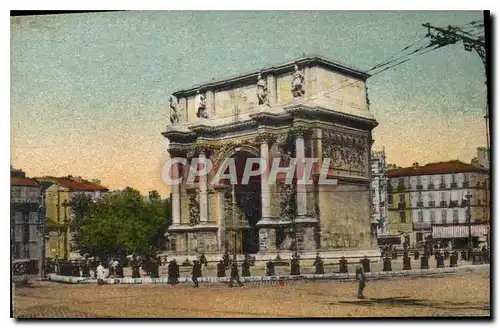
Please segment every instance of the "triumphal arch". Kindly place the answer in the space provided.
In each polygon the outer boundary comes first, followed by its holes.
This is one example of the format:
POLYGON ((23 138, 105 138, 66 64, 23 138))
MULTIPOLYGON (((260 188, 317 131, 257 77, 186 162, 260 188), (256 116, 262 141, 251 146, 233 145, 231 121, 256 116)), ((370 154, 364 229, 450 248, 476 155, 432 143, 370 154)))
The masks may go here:
POLYGON ((315 256, 317 251, 335 253, 341 256, 374 256, 378 254, 371 221, 370 159, 373 129, 378 125, 370 111, 365 83, 369 75, 358 70, 318 57, 310 57, 217 82, 212 82, 175 92, 170 99, 170 124, 163 134, 168 140, 170 157, 181 157, 187 160, 186 164, 173 164, 172 177, 183 178, 182 184, 171 186, 172 211, 173 223, 168 230, 172 253, 180 255, 211 254, 219 256, 224 252, 269 257, 279 253, 282 257, 295 251, 305 256, 315 256), (274 183, 269 183, 269 170, 251 178, 248 184, 239 183, 247 159, 257 157, 270 162, 278 158, 280 166, 287 167, 292 157, 300 168, 303 158, 315 158, 311 173, 312 184, 286 184, 284 176, 279 173, 274 183), (190 184, 186 183, 189 169, 194 158, 210 159, 216 168, 229 158, 235 159, 238 179, 236 184, 225 179, 215 185, 209 183, 216 170, 190 184), (322 184, 319 178, 322 165, 329 158, 329 164, 326 171, 327 177, 336 180, 335 184, 322 184))

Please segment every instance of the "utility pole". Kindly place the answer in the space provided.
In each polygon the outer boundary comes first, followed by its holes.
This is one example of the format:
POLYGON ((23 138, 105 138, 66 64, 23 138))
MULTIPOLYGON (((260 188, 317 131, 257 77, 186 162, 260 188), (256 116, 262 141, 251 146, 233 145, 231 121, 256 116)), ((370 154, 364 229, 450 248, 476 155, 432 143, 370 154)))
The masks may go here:
MULTIPOLYGON (((449 26, 445 28, 436 27, 427 23, 421 25, 426 27, 428 31, 426 36, 431 38, 431 45, 435 45, 444 46, 454 44, 461 41, 464 46, 464 50, 471 52, 474 49, 480 57, 483 64, 486 80, 486 84, 488 87, 488 72, 487 68, 488 64, 488 58, 486 49, 485 38, 482 36, 476 36, 456 26, 449 26)), ((490 142, 489 133, 490 129, 489 112, 489 97, 487 98, 486 111, 484 118, 485 119, 486 131, 487 150, 488 160, 490 157, 490 142)))
POLYGON ((41 202, 38 208, 38 214, 39 224, 38 226, 41 237, 39 240, 40 248, 40 254, 39 271, 41 279, 45 278, 45 246, 46 220, 45 211, 45 192, 42 188, 41 193, 41 202))

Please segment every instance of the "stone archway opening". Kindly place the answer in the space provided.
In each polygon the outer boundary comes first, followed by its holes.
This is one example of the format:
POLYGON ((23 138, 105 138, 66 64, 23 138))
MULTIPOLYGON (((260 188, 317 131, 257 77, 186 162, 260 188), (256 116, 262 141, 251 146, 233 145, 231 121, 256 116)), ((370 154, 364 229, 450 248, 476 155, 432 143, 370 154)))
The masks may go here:
MULTIPOLYGON (((251 176, 247 184, 242 183, 245 168, 248 158, 256 158, 255 154, 244 150, 239 150, 229 157, 234 158, 237 178, 237 184, 231 185, 230 179, 221 180, 222 183, 231 187, 231 198, 232 206, 231 217, 225 217, 226 243, 226 248, 229 252, 239 254, 253 254, 259 252, 259 238, 258 229, 256 225, 261 217, 261 180, 260 176, 251 176)), ((252 170, 258 169, 258 164, 253 164, 252 170)), ((224 173, 230 173, 228 168, 224 173)))

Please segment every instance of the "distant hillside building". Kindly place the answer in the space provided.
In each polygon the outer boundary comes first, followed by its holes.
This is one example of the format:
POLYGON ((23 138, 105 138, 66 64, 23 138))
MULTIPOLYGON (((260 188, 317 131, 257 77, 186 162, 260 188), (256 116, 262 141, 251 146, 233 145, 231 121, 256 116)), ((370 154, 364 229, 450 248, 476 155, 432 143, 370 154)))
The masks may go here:
POLYGON ((28 178, 22 170, 11 169, 11 235, 12 257, 14 260, 19 259, 34 259, 40 261, 42 257, 43 229, 43 223, 39 214, 39 208, 42 201, 41 186, 36 180, 28 178))
POLYGON ((432 163, 422 166, 417 163, 410 167, 388 170, 389 183, 388 190, 389 220, 389 229, 392 234, 408 234, 410 238, 410 245, 414 245, 422 241, 429 235, 445 244, 451 243, 455 247, 467 247, 468 237, 472 234, 472 239, 475 244, 484 240, 488 233, 488 224, 490 219, 489 198, 489 171, 480 167, 454 160, 455 161, 432 163), (470 235, 469 234, 469 222, 467 194, 471 194, 470 203, 470 235))
POLYGON ((80 177, 67 176, 69 177, 49 177, 37 178, 37 181, 43 186, 43 190, 45 197, 45 212, 47 219, 48 238, 46 244, 46 258, 72 258, 79 257, 79 254, 71 254, 71 245, 72 239, 69 227, 73 214, 70 209, 70 203, 72 198, 79 193, 84 193, 88 195, 93 199, 101 197, 104 193, 108 192, 108 188, 102 186, 83 179, 80 177))
POLYGON ((387 235, 389 233, 388 226, 387 193, 387 183, 388 181, 385 151, 373 151, 371 160, 372 182, 372 224, 376 224, 377 236, 387 235))
POLYGON ((482 147, 478 147, 477 150, 477 157, 474 158, 471 162, 473 165, 480 166, 484 168, 489 169, 490 167, 490 153, 488 149, 489 148, 482 147))

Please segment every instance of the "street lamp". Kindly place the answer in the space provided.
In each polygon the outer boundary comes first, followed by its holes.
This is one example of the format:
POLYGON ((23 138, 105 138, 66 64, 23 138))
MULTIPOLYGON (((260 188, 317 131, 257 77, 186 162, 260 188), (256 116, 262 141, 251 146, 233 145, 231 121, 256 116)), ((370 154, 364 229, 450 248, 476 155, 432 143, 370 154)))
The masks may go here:
POLYGON ((466 216, 468 227, 468 248, 471 249, 472 247, 472 243, 471 224, 471 214, 470 199, 472 196, 469 191, 465 196, 465 197, 467 200, 467 207, 466 216))

